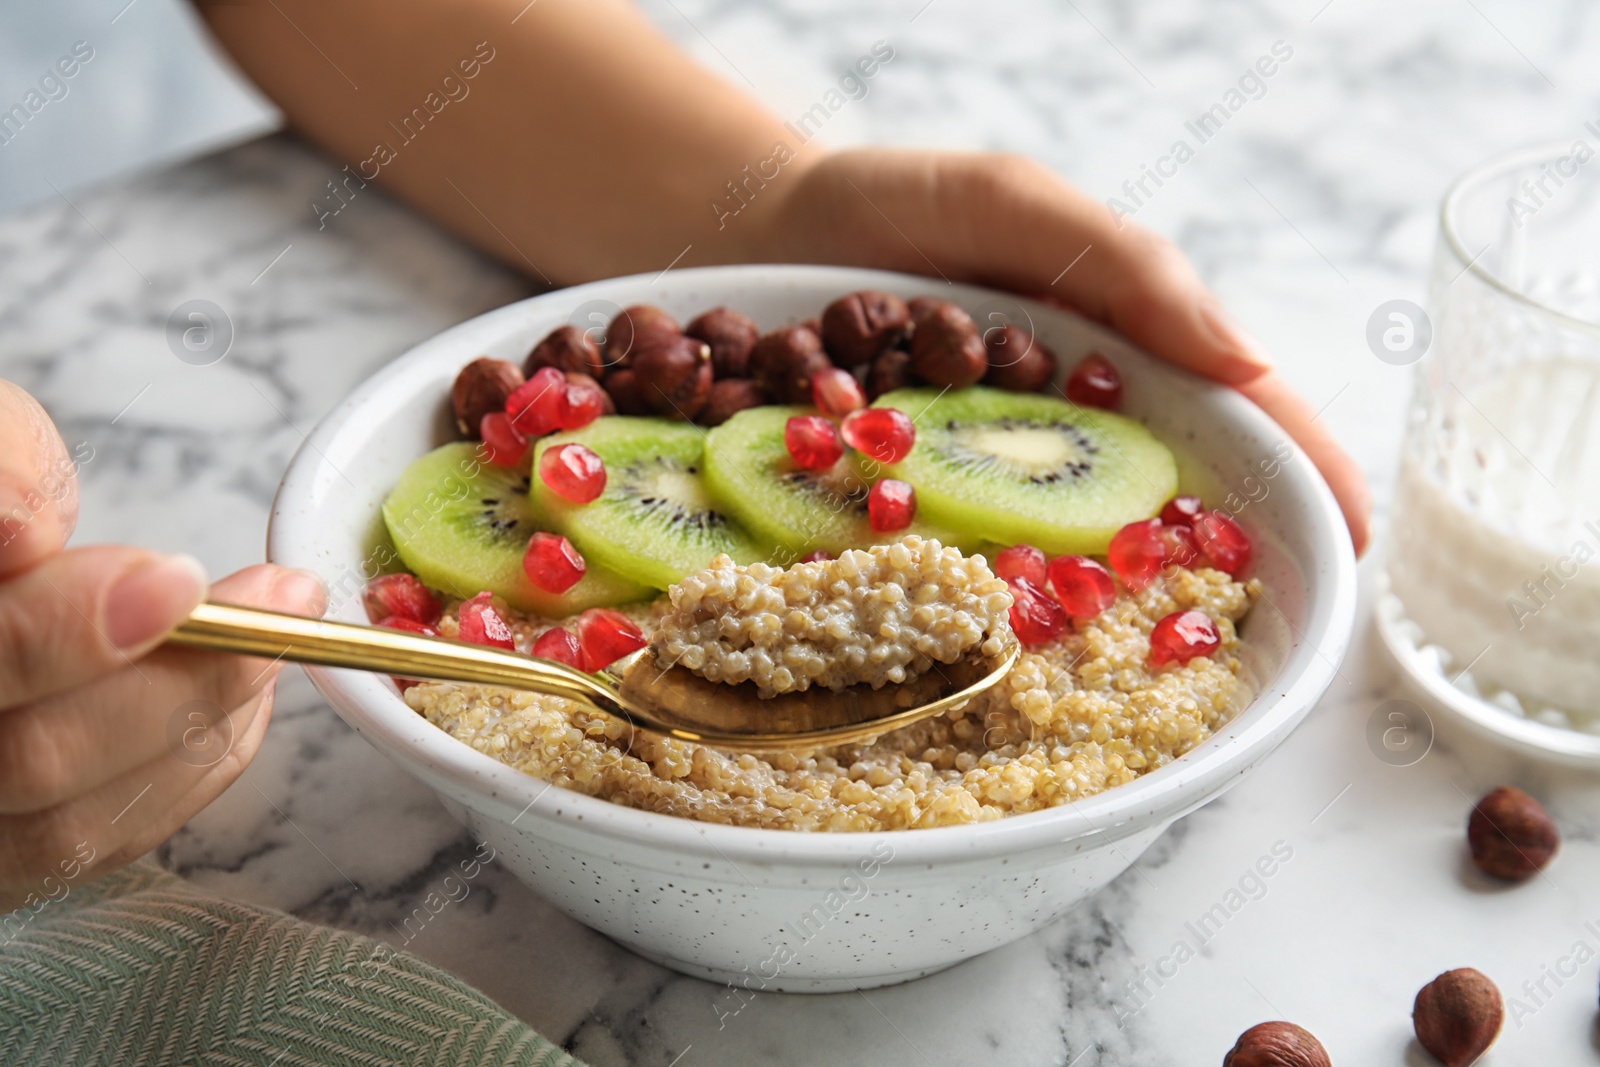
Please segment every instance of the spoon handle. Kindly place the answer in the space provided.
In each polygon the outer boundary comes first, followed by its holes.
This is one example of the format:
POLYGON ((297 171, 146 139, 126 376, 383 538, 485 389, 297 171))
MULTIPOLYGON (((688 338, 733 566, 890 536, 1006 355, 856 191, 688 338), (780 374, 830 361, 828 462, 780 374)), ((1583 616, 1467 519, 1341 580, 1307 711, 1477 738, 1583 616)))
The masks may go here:
POLYGON ((168 643, 197 648, 396 675, 404 677, 506 686, 589 702, 612 697, 602 684, 563 664, 477 644, 371 626, 355 625, 258 609, 205 602, 168 636, 168 643))

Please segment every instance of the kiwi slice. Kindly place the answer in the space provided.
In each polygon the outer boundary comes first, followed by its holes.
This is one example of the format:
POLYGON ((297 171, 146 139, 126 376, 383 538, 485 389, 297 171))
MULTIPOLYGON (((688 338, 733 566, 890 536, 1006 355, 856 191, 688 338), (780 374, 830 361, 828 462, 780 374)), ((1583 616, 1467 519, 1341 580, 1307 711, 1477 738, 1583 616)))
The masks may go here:
POLYGON ((793 416, 817 413, 813 408, 801 406, 762 406, 742 410, 708 432, 705 453, 705 481, 714 498, 758 537, 782 549, 773 561, 785 563, 819 549, 835 555, 845 550, 895 540, 913 534, 968 548, 977 541, 919 520, 905 530, 882 534, 871 529, 865 501, 872 481, 856 468, 848 454, 826 472, 800 469, 789 455, 784 438, 785 423, 793 416))
POLYGON ((550 594, 531 584, 521 562, 531 536, 543 527, 528 495, 529 475, 481 461, 476 443, 458 442, 437 449, 410 463, 383 504, 383 518, 401 561, 425 584, 444 593, 465 599, 483 591, 494 592, 519 610, 547 618, 562 618, 593 607, 622 604, 652 597, 654 590, 624 579, 589 560, 585 576, 563 594, 550 594))
POLYGON ((1154 516, 1178 488, 1174 455, 1143 426, 1129 418, 1050 397, 975 387, 944 392, 923 388, 898 390, 879 397, 874 406, 898 408, 914 418, 918 437, 909 455, 882 473, 909 482, 916 491, 919 519, 950 526, 968 536, 1009 545, 1028 542, 1049 553, 1104 554, 1112 535, 1125 524, 1154 516))
POLYGON ((586 558, 632 580, 662 589, 707 566, 714 556, 726 553, 742 564, 770 558, 771 552, 714 501, 702 478, 702 456, 707 430, 686 423, 654 418, 604 416, 581 430, 546 437, 537 443, 533 464, 535 472, 545 451, 566 443, 581 443, 602 458, 607 474, 605 490, 588 504, 573 504, 555 494, 535 476, 532 499, 554 529, 565 534, 586 558))

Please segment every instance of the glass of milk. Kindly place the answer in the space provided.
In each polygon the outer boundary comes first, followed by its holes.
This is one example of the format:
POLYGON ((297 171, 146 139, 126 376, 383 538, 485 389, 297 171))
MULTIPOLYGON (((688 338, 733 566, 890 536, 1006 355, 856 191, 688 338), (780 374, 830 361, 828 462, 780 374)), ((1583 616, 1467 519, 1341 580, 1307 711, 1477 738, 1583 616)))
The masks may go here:
POLYGON ((1390 617, 1458 693, 1533 723, 1600 736, 1600 128, 1591 128, 1567 142, 1503 156, 1461 177, 1442 202, 1440 235, 1430 282, 1431 346, 1417 366, 1389 545, 1390 617))

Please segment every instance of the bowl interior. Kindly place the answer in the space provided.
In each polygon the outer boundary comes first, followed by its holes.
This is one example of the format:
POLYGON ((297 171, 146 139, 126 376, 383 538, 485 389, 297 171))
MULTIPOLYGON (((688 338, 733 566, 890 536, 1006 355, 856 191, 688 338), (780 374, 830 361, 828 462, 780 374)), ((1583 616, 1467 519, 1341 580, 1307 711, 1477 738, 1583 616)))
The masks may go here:
MULTIPOLYGON (((1063 808, 967 827, 916 831, 917 849, 987 850, 1000 840, 1053 842, 1093 833, 1114 835, 1155 818, 1174 818, 1218 792, 1279 742, 1325 690, 1347 645, 1354 609, 1354 563, 1336 506, 1317 472, 1277 425, 1241 397, 1149 357, 1107 330, 1067 312, 997 293, 909 276, 842 268, 773 266, 679 270, 655 279, 623 278, 555 292, 490 312, 432 338, 363 383, 322 422, 292 463, 273 508, 269 558, 319 573, 330 586, 329 618, 365 622, 361 591, 368 577, 394 567, 378 508, 407 463, 451 437, 448 391, 459 367, 481 355, 520 361, 539 338, 561 323, 601 326, 624 305, 653 302, 684 321, 710 307, 727 304, 753 317, 764 330, 813 318, 828 301, 855 289, 876 288, 908 296, 931 293, 959 302, 983 325, 1008 320, 1028 327, 1061 358, 1062 375, 1091 350, 1101 352, 1120 368, 1125 382, 1123 412, 1144 421, 1178 456, 1182 488, 1235 515, 1255 542, 1264 598, 1244 623, 1246 659, 1259 695, 1219 733, 1175 763, 1109 792, 1063 808)), ((347 719, 385 752, 437 783, 439 775, 473 794, 484 810, 509 818, 530 804, 549 803, 544 785, 449 738, 406 707, 387 677, 314 667, 313 679, 347 719)), ((719 848, 774 853, 828 850, 830 837, 688 823, 551 788, 592 829, 639 837, 685 831, 719 848)))

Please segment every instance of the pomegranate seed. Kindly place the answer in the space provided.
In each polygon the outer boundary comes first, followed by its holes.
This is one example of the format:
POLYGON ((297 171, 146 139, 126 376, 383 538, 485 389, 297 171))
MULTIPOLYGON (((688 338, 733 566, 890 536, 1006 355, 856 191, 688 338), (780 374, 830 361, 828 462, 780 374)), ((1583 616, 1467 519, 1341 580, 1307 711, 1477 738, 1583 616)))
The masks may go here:
POLYGON ((1182 664, 1200 656, 1208 655, 1220 646, 1220 637, 1212 619, 1202 611, 1187 610, 1167 615, 1156 624, 1150 636, 1150 662, 1153 668, 1171 662, 1182 664))
POLYGON ((549 366, 539 368, 527 381, 508 396, 505 409, 517 430, 529 437, 543 436, 560 428, 560 419, 567 392, 567 382, 561 371, 549 366))
POLYGON ((398 616, 389 616, 376 623, 379 627, 392 629, 429 636, 438 636, 438 631, 433 627, 410 618, 398 616))
POLYGON ((480 425, 480 434, 483 444, 482 451, 486 462, 500 466, 518 467, 526 460, 528 449, 528 439, 515 428, 509 416, 501 412, 491 412, 483 416, 480 425))
POLYGON ((539 531, 533 535, 523 558, 523 568, 532 583, 541 590, 554 594, 564 593, 582 578, 586 570, 586 561, 566 537, 539 531))
POLYGON ((1082 556, 1069 555, 1057 557, 1049 563, 1050 582, 1058 600, 1069 616, 1075 619, 1089 619, 1097 616, 1113 603, 1115 596, 1115 588, 1112 576, 1100 563, 1082 556))
POLYGON ((820 549, 800 558, 797 562, 803 563, 827 561, 834 559, 835 557, 826 551, 820 549))
POLYGON ((1092 353, 1080 362, 1071 373, 1066 383, 1065 394, 1069 400, 1081 405, 1107 409, 1116 409, 1120 403, 1123 385, 1120 373, 1105 357, 1097 353, 1092 353))
POLYGON ((1253 556, 1253 543, 1235 521, 1220 512, 1206 510, 1197 517, 1193 526, 1194 538, 1200 550, 1212 565, 1234 577, 1238 577, 1248 566, 1253 556))
POLYGON ((585 611, 579 618, 577 627, 583 670, 591 672, 601 670, 623 656, 645 646, 647 642, 639 628, 626 616, 612 609, 596 608, 585 611))
POLYGON ((1020 544, 1002 550, 995 557, 994 571, 997 576, 1008 581, 1017 578, 1023 578, 1042 588, 1047 579, 1046 556, 1040 549, 1030 545, 1020 544))
POLYGON ((866 406, 866 397, 860 385, 851 373, 839 368, 828 368, 814 374, 812 380, 813 404, 828 417, 841 418, 866 406))
POLYGON ((1168 549, 1167 542, 1160 533, 1161 523, 1159 519, 1150 519, 1125 525, 1111 539, 1107 552, 1107 556, 1113 570, 1130 589, 1140 589, 1149 584, 1159 573, 1164 564, 1168 549))
POLYGON ((442 613, 441 605, 433 593, 414 576, 407 572, 379 576, 366 585, 364 600, 369 619, 376 620, 397 617, 430 626, 438 621, 442 613))
POLYGON ((584 504, 597 498, 605 488, 607 477, 603 462, 595 452, 580 444, 568 443, 547 450, 540 458, 539 473, 544 483, 559 496, 573 503, 584 504))
POLYGON ((1163 523, 1157 529, 1157 534, 1164 547, 1164 553, 1162 563, 1163 568, 1174 566, 1189 567, 1196 563, 1201 557, 1192 529, 1185 525, 1170 526, 1163 523))
POLYGON ((886 466, 898 463, 911 451, 915 441, 915 429, 911 419, 904 412, 891 408, 871 408, 851 413, 843 421, 841 431, 845 441, 853 447, 886 466))
POLYGON ((1164 524, 1172 526, 1192 526, 1195 518, 1203 509, 1203 502, 1198 496, 1180 495, 1167 502, 1158 516, 1164 524))
POLYGON ((867 502, 870 525, 875 532, 892 532, 904 529, 910 525, 914 518, 916 510, 915 492, 912 486, 905 482, 893 479, 879 479, 869 491, 867 502))
POLYGON ((534 656, 557 661, 572 667, 582 669, 582 658, 578 638, 570 631, 558 625, 547 630, 536 639, 530 651, 534 656))
POLYGON ((491 594, 483 592, 462 603, 458 611, 458 635, 460 640, 505 649, 514 649, 513 634, 508 624, 492 604, 491 594))
POLYGON ((561 400, 557 407, 556 424, 560 430, 576 430, 588 425, 601 415, 604 409, 604 398, 598 386, 585 383, 566 384, 561 400))
POLYGON ((1018 578, 1010 581, 1013 603, 1009 612, 1012 629, 1022 643, 1029 646, 1040 645, 1058 637, 1068 627, 1068 617, 1061 604, 1047 594, 1042 588, 1025 578, 1018 578))
POLYGON ((784 433, 785 445, 791 457, 798 466, 807 470, 828 470, 842 457, 844 447, 837 429, 831 421, 821 416, 793 416, 786 421, 784 433))

